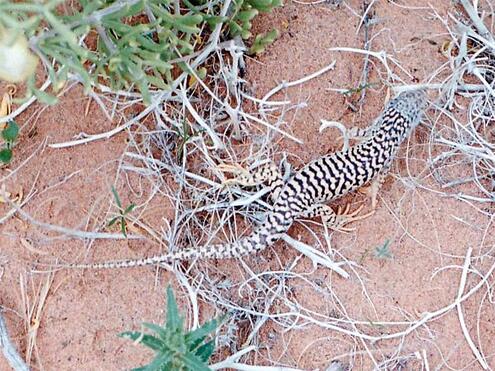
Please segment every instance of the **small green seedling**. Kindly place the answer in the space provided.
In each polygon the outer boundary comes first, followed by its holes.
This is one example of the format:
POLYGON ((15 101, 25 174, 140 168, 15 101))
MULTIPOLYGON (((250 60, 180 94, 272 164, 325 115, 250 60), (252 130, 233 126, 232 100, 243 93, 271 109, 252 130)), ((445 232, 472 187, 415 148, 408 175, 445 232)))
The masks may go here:
POLYGON ((135 205, 133 202, 124 209, 121 202, 120 198, 114 186, 113 185, 111 189, 113 194, 113 195, 118 208, 119 215, 116 216, 111 219, 108 223, 109 227, 116 223, 118 221, 120 221, 121 231, 124 236, 127 237, 127 223, 126 218, 127 214, 131 212, 135 207, 135 205))
POLYGON ((193 136, 191 132, 189 124, 187 122, 183 121, 182 127, 182 131, 177 128, 176 132, 179 137, 179 142, 177 146, 177 162, 180 163, 182 162, 184 153, 184 148, 187 143, 193 136))
POLYGON ((141 343, 154 351, 155 355, 154 359, 147 365, 139 368, 135 368, 134 371, 168 370, 189 371, 209 371, 207 363, 214 350, 214 340, 207 341, 207 336, 217 328, 221 319, 214 319, 204 324, 199 328, 193 331, 185 332, 183 326, 183 317, 179 314, 177 304, 172 289, 168 286, 167 293, 167 306, 166 323, 162 326, 150 323, 143 323, 143 326, 154 332, 154 336, 143 332, 129 331, 119 334, 119 336, 130 339, 137 343, 141 343))
POLYGON ((4 146, 0 150, 0 161, 6 164, 10 162, 12 158, 12 149, 17 138, 19 133, 19 128, 16 122, 12 120, 7 123, 7 124, 1 133, 2 138, 4 142, 4 146))
POLYGON ((390 245, 390 240, 387 239, 382 246, 379 246, 375 248, 374 254, 376 258, 381 259, 391 259, 393 256, 391 252, 389 247, 390 245))
POLYGON ((372 88, 378 85, 377 83, 369 82, 371 83, 362 84, 354 88, 350 88, 342 92, 342 94, 346 96, 350 96, 354 94, 355 93, 360 93, 364 90, 370 88, 372 88))

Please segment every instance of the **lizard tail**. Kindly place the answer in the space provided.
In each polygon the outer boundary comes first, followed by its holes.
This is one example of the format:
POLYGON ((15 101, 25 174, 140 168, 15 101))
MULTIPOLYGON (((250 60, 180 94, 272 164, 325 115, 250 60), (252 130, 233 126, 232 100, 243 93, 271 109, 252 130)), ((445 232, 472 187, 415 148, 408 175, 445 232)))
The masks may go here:
POLYGON ((260 251, 271 245, 277 240, 287 231, 292 221, 283 224, 273 223, 273 216, 269 215, 266 222, 258 228, 250 235, 230 243, 207 245, 202 246, 198 248, 187 248, 182 250, 135 260, 123 260, 109 261, 100 263, 78 264, 70 264, 67 268, 82 269, 98 269, 127 268, 158 264, 161 263, 170 263, 174 261, 185 261, 198 258, 205 259, 221 259, 234 258, 260 251))

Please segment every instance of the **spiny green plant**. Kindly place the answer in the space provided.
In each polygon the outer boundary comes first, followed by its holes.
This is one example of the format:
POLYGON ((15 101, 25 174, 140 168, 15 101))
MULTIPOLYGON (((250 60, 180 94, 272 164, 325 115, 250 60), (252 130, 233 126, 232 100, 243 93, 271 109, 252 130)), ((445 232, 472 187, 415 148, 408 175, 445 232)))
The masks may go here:
POLYGON ((120 222, 121 231, 124 236, 127 237, 127 223, 126 218, 129 213, 136 207, 134 203, 129 204, 126 208, 123 208, 122 203, 118 194, 114 186, 112 185, 111 190, 118 208, 119 215, 112 218, 108 223, 109 228, 118 221, 120 222))
MULTIPOLYGON (((26 46, 40 59, 51 81, 54 93, 58 92, 64 85, 69 75, 76 75, 87 91, 97 84, 107 85, 113 90, 137 88, 141 93, 145 102, 149 103, 151 99, 150 90, 155 89, 168 90, 177 75, 177 71, 192 72, 186 57, 202 48, 209 33, 220 23, 224 24, 223 32, 233 37, 238 35, 245 39, 251 37, 252 20, 261 12, 268 12, 281 4, 281 0, 233 0, 225 16, 220 16, 224 2, 220 1, 194 0, 173 1, 169 0, 131 0, 123 2, 108 0, 81 0, 68 6, 64 0, 49 0, 44 2, 32 1, 0 2, 0 52, 13 49, 22 51, 12 63, 30 59, 29 68, 19 76, 27 76, 28 95, 34 94, 40 101, 51 104, 56 102, 55 98, 37 88, 31 55, 26 46)), ((256 39, 253 45, 253 52, 257 53, 277 36, 272 31, 256 39)), ((196 71, 193 75, 202 76, 205 71, 196 71)), ((0 63, 0 69, 7 68, 0 63)))
POLYGON ((4 142, 3 146, 0 150, 0 161, 6 164, 10 162, 12 158, 13 153, 12 152, 14 145, 19 133, 19 127, 15 121, 11 120, 7 124, 1 132, 1 135, 4 142))
POLYGON ((177 305, 172 289, 168 286, 167 291, 167 311, 165 324, 161 326, 151 323, 143 323, 143 326, 152 331, 154 335, 148 334, 143 332, 131 331, 123 332, 119 336, 133 340, 134 342, 141 343, 155 352, 155 358, 147 365, 133 370, 137 371, 166 370, 189 371, 205 371, 210 370, 207 365, 209 359, 213 353, 214 349, 214 340, 208 340, 208 335, 217 329, 220 319, 214 319, 204 324, 194 331, 185 331, 183 325, 183 318, 179 313, 177 305))

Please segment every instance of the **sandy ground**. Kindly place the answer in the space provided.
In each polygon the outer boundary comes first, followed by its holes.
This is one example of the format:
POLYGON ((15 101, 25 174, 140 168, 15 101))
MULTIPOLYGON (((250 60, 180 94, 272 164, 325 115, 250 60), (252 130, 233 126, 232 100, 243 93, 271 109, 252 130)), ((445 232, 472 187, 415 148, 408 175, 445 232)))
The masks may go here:
MULTIPOLYGON (((293 296, 310 309, 333 316, 345 310, 347 316, 364 321, 401 321, 421 318, 422 313, 432 312, 453 302, 456 296, 466 249, 471 246, 475 257, 495 244, 495 235, 485 230, 490 221, 467 204, 416 188, 406 181, 410 175, 420 183, 435 187, 435 183, 426 169, 428 129, 426 125, 418 128, 395 162, 390 176, 380 193, 378 210, 372 218, 354 224, 355 232, 349 234, 333 233, 330 239, 332 252, 363 265, 357 270, 365 285, 354 274, 347 281, 323 268, 313 269, 309 259, 302 259, 297 268, 313 285, 298 279, 289 281, 293 296), (391 259, 376 259, 372 250, 390 240, 391 259), (447 270, 437 270, 447 266, 456 266, 447 270)), ((371 60, 369 82, 376 83, 359 105, 359 94, 348 98, 329 89, 354 89, 359 83, 363 66, 363 56, 354 53, 329 51, 333 47, 363 48, 363 32, 356 32, 360 18, 345 6, 336 8, 326 3, 308 6, 288 1, 284 7, 261 17, 256 25, 257 32, 277 27, 281 32, 280 38, 259 57, 248 61, 247 78, 256 96, 261 97, 280 82, 297 80, 335 61, 336 69, 276 96, 296 102, 305 102, 307 106, 288 113, 286 130, 305 142, 302 146, 285 139, 280 141, 278 158, 284 151, 295 168, 342 146, 335 128, 319 133, 319 119, 337 120, 348 126, 365 127, 380 113, 387 96, 387 88, 379 83, 384 67, 375 59, 371 60)), ((108 139, 66 149, 51 149, 44 144, 70 140, 81 132, 94 133, 108 131, 117 124, 107 120, 96 104, 84 96, 82 89, 74 88, 64 95, 58 105, 46 109, 36 104, 19 118, 22 132, 13 163, 0 171, 2 182, 10 194, 36 192, 22 209, 38 221, 88 231, 105 224, 111 203, 110 185, 116 184, 124 204, 142 202, 149 191, 147 186, 116 172, 118 162, 126 148, 126 132, 108 139), (19 168, 13 175, 8 170, 19 168)), ((116 336, 121 331, 140 328, 142 322, 163 322, 166 286, 177 287, 173 275, 164 270, 149 267, 139 269, 96 271, 60 271, 55 273, 40 314, 32 369, 55 369, 120 370, 143 364, 151 354, 116 336)), ((453 310, 402 338, 365 344, 355 342, 345 335, 313 325, 287 331, 274 323, 267 321, 258 342, 262 351, 244 361, 260 365, 281 364, 304 369, 325 369, 336 355, 357 370, 373 369, 373 362, 396 357, 398 348, 405 361, 393 369, 419 370, 422 363, 413 354, 424 352, 431 369, 480 369, 462 333, 456 311, 453 310)), ((31 273, 32 262, 51 263, 55 257, 64 261, 97 261, 146 256, 160 251, 160 247, 139 241, 97 241, 90 244, 77 239, 53 238, 58 236, 15 215, 0 226, 0 300, 12 339, 23 355, 26 351, 28 335, 21 292, 22 281, 29 300, 28 307, 34 307, 48 275, 31 273)), ((418 0, 402 5, 380 0, 374 8, 377 22, 370 31, 373 36, 371 49, 389 52, 411 76, 394 69, 407 84, 422 81, 445 61, 438 49, 446 37, 443 25, 433 17, 427 1, 418 0)), ((495 369, 495 312, 492 298, 481 291, 463 303, 462 308, 470 334, 487 357, 488 364, 495 369)), ((141 218, 158 231, 164 219, 171 220, 174 216, 169 200, 157 198, 141 218)), ((288 261, 297 254, 282 242, 261 255, 288 261)), ((289 234, 311 244, 316 242, 299 222, 289 234)), ((225 275, 236 274, 237 261, 227 261, 214 266, 225 275)), ((442 18, 453 8, 450 1, 442 0, 433 5, 442 18)), ((480 257, 475 268, 485 273, 494 261, 480 257)), ((269 267, 255 258, 246 260, 257 272, 269 267)), ((345 199, 357 205, 368 200, 360 194, 345 199)), ((361 13, 360 1, 347 1, 351 9, 361 13)), ((390 328, 375 326, 374 335, 385 334, 390 328)), ((465 292, 479 281, 470 275, 465 292)), ((0 370, 9 369, 4 359, 0 357, 0 370)), ((178 302, 183 308, 187 299, 179 294, 178 302)), ((311 226, 319 236, 323 235, 323 228, 311 226)), ((2 216, 10 207, 4 203, 1 207, 2 216)))

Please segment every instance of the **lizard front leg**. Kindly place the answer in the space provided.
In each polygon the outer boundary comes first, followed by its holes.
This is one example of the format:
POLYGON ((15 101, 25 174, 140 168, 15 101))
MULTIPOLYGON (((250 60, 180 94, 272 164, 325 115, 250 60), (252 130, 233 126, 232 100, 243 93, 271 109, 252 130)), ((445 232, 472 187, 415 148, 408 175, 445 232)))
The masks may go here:
POLYGON ((392 162, 391 158, 385 162, 385 163, 374 180, 372 180, 370 185, 366 187, 360 188, 360 192, 365 194, 371 198, 372 211, 376 211, 378 193, 386 178, 387 177, 391 167, 392 162))
POLYGON ((227 180, 223 183, 229 185, 238 184, 242 186, 255 186, 265 184, 270 188, 270 196, 273 202, 277 200, 281 190, 285 183, 284 179, 277 166, 274 163, 270 162, 258 167, 251 172, 238 165, 231 165, 223 164, 216 166, 219 171, 234 173, 235 177, 227 180))

